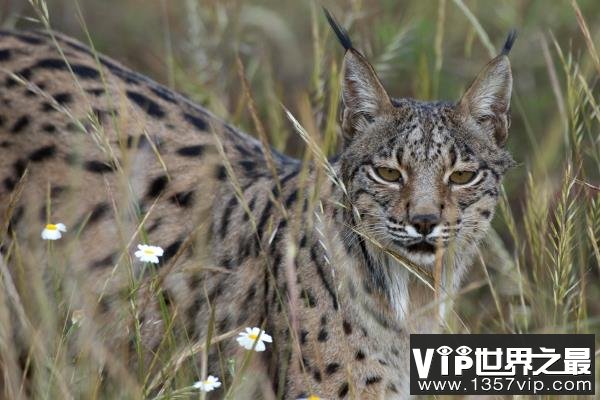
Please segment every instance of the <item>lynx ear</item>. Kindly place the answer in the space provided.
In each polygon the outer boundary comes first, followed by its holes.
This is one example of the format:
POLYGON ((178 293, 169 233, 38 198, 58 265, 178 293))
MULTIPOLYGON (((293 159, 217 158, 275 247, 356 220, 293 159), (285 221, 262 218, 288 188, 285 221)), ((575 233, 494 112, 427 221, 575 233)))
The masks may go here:
POLYGON ((509 111, 512 87, 512 74, 508 54, 516 37, 514 30, 508 37, 501 54, 489 62, 478 75, 459 102, 459 109, 465 119, 470 120, 480 126, 487 134, 492 135, 498 145, 503 146, 506 142, 510 120, 509 111))
POLYGON ((340 42, 346 50, 343 65, 342 97, 344 106, 342 121, 342 128, 347 139, 352 137, 356 131, 362 131, 377 116, 393 107, 389 97, 373 68, 363 55, 353 48, 352 43, 346 31, 342 28, 328 11, 324 9, 325 14, 329 23, 340 42))
POLYGON ((390 98, 369 62, 359 53, 353 49, 349 49, 344 58, 342 92, 343 103, 345 107, 343 115, 342 127, 346 135, 353 135, 354 131, 364 129, 366 125, 372 122, 375 117, 393 108, 390 98))

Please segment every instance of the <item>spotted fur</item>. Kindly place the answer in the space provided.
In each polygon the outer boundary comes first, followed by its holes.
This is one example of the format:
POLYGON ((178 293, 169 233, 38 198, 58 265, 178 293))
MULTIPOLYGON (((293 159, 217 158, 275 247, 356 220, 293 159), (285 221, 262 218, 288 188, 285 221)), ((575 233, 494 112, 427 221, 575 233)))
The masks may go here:
MULTIPOLYGON (((211 314, 216 318, 212 337, 248 326, 261 326, 274 336, 273 346, 255 360, 255 373, 271 380, 273 390, 285 400, 316 394, 323 398, 398 399, 407 397, 407 350, 409 333, 435 330, 436 315, 425 307, 435 296, 398 259, 432 275, 436 249, 443 249, 444 292, 455 290, 491 220, 504 173, 513 161, 503 146, 507 138, 511 79, 507 50, 490 62, 457 104, 389 98, 371 65, 352 45, 344 30, 337 28, 345 44, 342 129, 346 144, 332 166, 338 180, 321 179, 318 168, 311 167, 308 179, 300 176, 300 162, 273 151, 275 178, 267 163, 267 150, 260 143, 176 93, 102 56, 97 59, 81 42, 53 33, 67 63, 47 33, 1 31, 0 38, 0 217, 2 254, 13 272, 26 248, 41 247, 38 228, 48 221, 63 221, 71 230, 55 247, 59 254, 68 255, 68 272, 77 284, 70 309, 82 309, 91 321, 102 321, 94 340, 111 348, 112 360, 99 359, 109 380, 128 373, 110 363, 142 363, 131 339, 137 325, 147 355, 160 351, 168 324, 179 338, 203 342, 211 314), (129 256, 143 237, 166 250, 156 271, 148 271, 129 256), (475 170, 477 178, 461 187, 447 181, 455 170, 475 170), (400 171, 400 178, 390 183, 377 173, 380 166, 400 171), (177 318, 170 322, 160 310, 166 306, 177 318), (132 293, 131 277, 138 283, 132 293), (4 217, 10 208, 10 222, 4 217)), ((243 355, 234 340, 216 345, 224 358, 243 355)), ((208 371, 219 373, 219 353, 210 353, 208 371)), ((29 377, 41 365, 13 365, 29 377)), ((25 352, 32 344, 19 341, 25 352)))

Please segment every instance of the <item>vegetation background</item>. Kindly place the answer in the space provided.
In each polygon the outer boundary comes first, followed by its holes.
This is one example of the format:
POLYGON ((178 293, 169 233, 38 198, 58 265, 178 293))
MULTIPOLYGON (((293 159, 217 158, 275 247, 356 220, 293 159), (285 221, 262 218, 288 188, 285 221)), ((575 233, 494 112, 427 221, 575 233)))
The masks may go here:
MULTIPOLYGON (((52 28, 87 42, 85 25, 97 50, 183 93, 253 135, 255 128, 246 104, 235 56, 240 54, 261 119, 274 147, 294 156, 302 156, 305 145, 284 115, 283 103, 311 133, 320 138, 326 153, 335 154, 339 89, 339 70, 343 52, 331 33, 320 10, 321 4, 329 8, 349 31, 357 48, 369 57, 393 97, 456 100, 483 65, 499 50, 509 29, 516 28, 520 34, 511 54, 514 79, 511 131, 508 146, 519 164, 506 176, 505 192, 493 225, 497 234, 491 234, 482 256, 456 302, 456 317, 449 329, 456 332, 500 333, 505 332, 600 333, 600 21, 600 2, 596 0, 560 1, 532 0, 434 0, 422 1, 375 0, 321 1, 241 0, 33 0, 34 5, 47 7, 52 28)), ((30 2, 23 0, 0 0, 0 23, 2 27, 43 28, 30 2)))

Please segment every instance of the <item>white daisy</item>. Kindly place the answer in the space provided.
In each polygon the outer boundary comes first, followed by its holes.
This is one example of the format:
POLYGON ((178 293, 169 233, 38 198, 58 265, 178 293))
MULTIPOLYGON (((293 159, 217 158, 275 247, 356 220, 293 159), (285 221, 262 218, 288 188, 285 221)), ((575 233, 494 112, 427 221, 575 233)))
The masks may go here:
POLYGON ((138 244, 138 251, 135 252, 135 256, 142 262, 148 262, 157 264, 159 261, 158 257, 162 256, 164 252, 161 247, 141 244, 138 244))
POLYGON ((272 343, 272 337, 257 327, 251 328, 247 327, 244 332, 240 332, 236 340, 240 345, 246 349, 250 350, 254 348, 255 351, 260 352, 265 351, 266 348, 264 342, 272 343), (256 345, 253 344, 256 342, 256 345))
POLYGON ((221 386, 221 382, 220 382, 218 377, 215 377, 211 375, 210 375, 203 381, 199 381, 195 382, 193 386, 194 388, 204 392, 209 392, 221 386))
POLYGON ((321 400, 321 398, 315 395, 311 395, 309 396, 304 398, 300 398, 296 400, 321 400))
POLYGON ((62 223, 58 223, 56 224, 47 224, 43 230, 41 234, 42 239, 47 240, 59 240, 62 236, 62 232, 66 232, 67 230, 66 226, 62 223))

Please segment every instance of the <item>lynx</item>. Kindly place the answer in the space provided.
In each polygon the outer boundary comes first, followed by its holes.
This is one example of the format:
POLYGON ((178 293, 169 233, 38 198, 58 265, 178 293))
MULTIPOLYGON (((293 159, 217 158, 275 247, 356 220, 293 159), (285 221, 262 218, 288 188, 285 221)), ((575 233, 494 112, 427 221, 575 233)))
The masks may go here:
MULTIPOLYGON (((2 317, 0 333, 0 387, 7 398, 36 397, 41 393, 20 390, 22 382, 48 377, 44 358, 37 356, 41 347, 52 352, 54 339, 34 334, 78 314, 82 316, 68 350, 74 372, 80 360, 90 359, 99 367, 82 378, 100 384, 100 393, 132 397, 147 392, 148 385, 129 366, 136 365, 158 373, 171 366, 162 354, 169 345, 182 349, 217 338, 208 355, 207 372, 226 380, 226 359, 243 359, 247 353, 233 337, 246 326, 259 326, 274 337, 271 345, 251 358, 252 372, 267 379, 278 398, 295 399, 313 396, 329 399, 402 399, 408 397, 408 334, 435 331, 444 297, 457 289, 493 216, 503 175, 514 162, 506 149, 512 79, 508 54, 516 37, 510 34, 500 54, 487 63, 458 102, 430 102, 390 97, 367 59, 354 47, 347 33, 327 14, 333 28, 344 48, 341 126, 344 147, 332 161, 317 157, 309 166, 277 152, 171 90, 96 53, 75 40, 51 31, 0 31, 0 237, 2 266, 15 290, 2 289, 1 302, 10 304, 11 315, 2 317), (22 311, 41 307, 34 292, 41 282, 51 296, 60 291, 68 302, 56 305, 66 319, 22 311), (165 249, 157 267, 148 266, 132 256, 138 242, 159 245, 165 249), (38 237, 44 224, 62 222, 69 228, 61 240, 47 244, 38 237), (114 387, 120 381, 133 383, 127 389, 114 387), (57 267, 64 278, 56 283, 57 267)), ((76 387, 63 389, 76 398, 88 395, 76 387)), ((254 389, 234 393, 234 398, 251 397, 254 389)))

